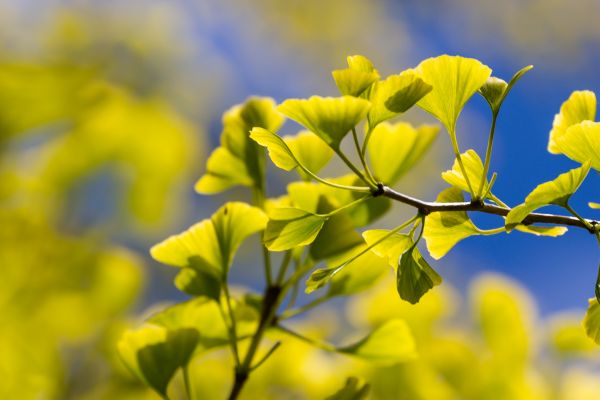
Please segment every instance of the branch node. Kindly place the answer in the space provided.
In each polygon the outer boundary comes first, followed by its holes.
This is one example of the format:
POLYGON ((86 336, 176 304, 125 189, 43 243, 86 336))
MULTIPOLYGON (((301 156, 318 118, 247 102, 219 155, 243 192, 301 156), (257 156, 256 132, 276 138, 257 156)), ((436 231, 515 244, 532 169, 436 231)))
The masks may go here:
POLYGON ((431 211, 428 209, 423 207, 419 207, 418 209, 418 213, 423 216, 425 216, 429 215, 431 211))
POLYGON ((471 206, 475 209, 482 209, 484 206, 485 205, 483 200, 478 198, 475 198, 470 201, 471 206))
POLYGON ((383 183, 379 182, 376 185, 376 189, 373 189, 372 192, 373 197, 377 197, 383 195, 385 192, 385 187, 383 183))

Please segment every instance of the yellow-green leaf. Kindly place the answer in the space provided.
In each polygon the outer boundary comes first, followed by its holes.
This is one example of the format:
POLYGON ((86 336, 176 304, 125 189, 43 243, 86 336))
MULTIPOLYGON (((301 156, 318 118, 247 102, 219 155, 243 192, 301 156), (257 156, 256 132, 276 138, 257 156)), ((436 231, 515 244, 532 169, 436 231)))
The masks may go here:
POLYGON ((195 190, 204 194, 211 194, 218 193, 236 185, 251 186, 259 187, 262 183, 262 175, 264 174, 263 157, 260 147, 249 137, 250 130, 255 127, 261 127, 273 132, 277 131, 283 122, 283 117, 275 110, 275 102, 269 98, 261 98, 253 97, 243 104, 234 106, 223 115, 223 130, 221 136, 221 146, 214 151, 209 158, 206 172, 196 184, 195 190))
MULTIPOLYGON (((477 153, 474 150, 470 149, 461 154, 462 161, 466 171, 470 183, 475 187, 472 189, 477 190, 483 173, 483 164, 481 159, 477 153)), ((441 175, 443 180, 452 185, 466 192, 469 192, 469 188, 461 169, 457 159, 455 160, 451 170, 444 171, 441 175)), ((486 198, 494 199, 493 193, 489 192, 489 183, 486 177, 483 188, 483 193, 488 193, 486 198)))
POLYGON ((389 365, 409 361, 415 359, 417 355, 415 341, 407 324, 402 320, 396 319, 392 319, 381 325, 367 336, 355 344, 337 349, 340 352, 351 355, 383 365, 389 365))
POLYGON ((280 208, 272 210, 269 216, 269 221, 266 227, 263 240, 268 249, 272 251, 283 251, 291 249, 298 246, 304 246, 313 242, 319 233, 328 217, 311 213, 300 209, 292 208, 280 208))
POLYGON ((525 233, 529 233, 538 236, 545 236, 554 237, 561 236, 569 230, 565 227, 561 226, 553 226, 555 227, 545 226, 524 225, 520 224, 522 225, 517 225, 514 229, 525 233))
POLYGON ((278 167, 287 171, 289 171, 297 167, 298 163, 290 149, 281 137, 263 128, 255 127, 250 131, 250 138, 257 142, 260 145, 267 148, 269 156, 274 164, 278 167))
POLYGON ((424 294, 435 286, 441 284, 442 280, 441 276, 423 259, 417 247, 415 246, 409 250, 402 254, 397 272, 397 289, 398 293, 402 299, 414 304, 418 303, 420 299, 424 294))
MULTIPOLYGON (((454 211, 450 212, 433 212, 426 217, 423 236, 426 241, 428 252, 435 259, 440 259, 460 241, 468 237, 481 234, 481 232, 472 222, 465 211, 454 211)), ((461 190, 455 187, 451 187, 441 192, 436 199, 437 202, 463 202, 464 198, 461 190)))
MULTIPOLYGON (((400 258, 400 256, 410 248, 413 243, 409 235, 396 233, 374 246, 371 251, 380 257, 386 258, 389 265, 395 269, 397 269, 400 258)), ((363 237, 368 245, 371 246, 390 232, 389 230, 379 229, 374 230, 370 230, 363 232, 363 237)))
POLYGON ((297 122, 316 134, 334 149, 338 149, 341 142, 345 135, 363 119, 364 119, 371 106, 369 101, 350 96, 336 97, 325 97, 313 96, 308 99, 289 99, 283 102, 278 108, 279 111, 288 117, 297 122))
POLYGON ((416 74, 414 70, 406 70, 399 74, 390 76, 384 80, 375 83, 362 95, 371 101, 372 105, 367 117, 369 125, 369 130, 371 130, 380 123, 384 121, 399 115, 405 112, 432 90, 432 86, 416 74))
POLYGON ((174 330, 169 330, 163 327, 151 324, 147 324, 138 329, 126 331, 118 344, 120 354, 124 362, 130 370, 148 385, 164 397, 166 393, 168 385, 178 368, 183 367, 187 365, 198 343, 199 334, 197 330, 190 328, 185 328, 174 330))
POLYGON ((367 58, 361 55, 355 55, 353 56, 348 56, 347 61, 349 68, 355 70, 369 73, 373 72, 377 73, 377 71, 374 67, 373 63, 367 58))
POLYGON ((195 267, 189 261, 193 258, 198 258, 211 267, 222 273, 226 273, 240 244, 249 236, 264 229, 267 223, 267 216, 259 209, 240 202, 230 202, 221 207, 211 218, 199 222, 180 234, 172 236, 152 247, 150 252, 153 258, 162 263, 179 267, 195 267))
POLYGON ((577 190, 589 172, 590 164, 586 163, 580 167, 571 170, 558 176, 556 179, 539 185, 527 196, 524 203, 513 208, 506 217, 505 224, 508 229, 512 229, 516 225, 523 221, 528 214, 541 207, 551 204, 566 207, 569 199, 577 190))
MULTIPOLYGON (((371 287, 377 282, 388 269, 387 262, 380 257, 371 252, 367 252, 356 259, 349 268, 345 268, 335 275, 331 280, 328 292, 328 297, 350 295, 358 293, 371 287)), ((327 260, 327 265, 332 266, 338 265, 349 259, 364 250, 367 246, 363 241, 361 244, 342 254, 327 260)))
MULTIPOLYGON (((310 131, 302 131, 294 136, 284 136, 283 139, 294 156, 296 160, 313 173, 318 173, 331 159, 334 153, 332 149, 323 142, 320 138, 310 131)), ((308 179, 307 175, 300 169, 296 170, 305 180, 308 179)))
POLYGON ((589 161, 594 169, 600 171, 600 122, 585 121, 580 123, 573 125, 567 129, 565 133, 555 139, 554 143, 556 151, 565 155, 573 160, 583 164, 584 162, 589 161))
POLYGON ((375 72, 365 72, 349 68, 332 71, 332 75, 337 87, 342 95, 358 96, 362 93, 370 86, 379 79, 379 75, 375 72))
POLYGON ((560 112, 555 115, 552 129, 549 136, 548 149, 549 153, 557 154, 563 152, 557 142, 567 131, 569 127, 584 121, 594 121, 596 113, 596 97, 594 93, 586 90, 587 91, 574 91, 566 101, 561 105, 560 112))
POLYGON ((503 102, 508 94, 519 79, 534 66, 530 65, 521 69, 513 76, 508 84, 502 79, 495 77, 489 77, 485 83, 480 89, 479 91, 489 104, 491 109, 494 114, 498 113, 503 102))
POLYGON ((434 125, 422 125, 416 128, 410 124, 405 122, 401 122, 394 124, 382 123, 376 126, 371 133, 371 136, 368 148, 373 171, 377 179, 388 185, 393 185, 409 170, 419 161, 429 148, 439 132, 439 127, 434 125))
POLYGON ((600 203, 590 202, 588 202, 588 206, 593 209, 600 209, 600 203))
POLYGON ((596 344, 600 345, 600 305, 595 297, 594 298, 589 299, 589 306, 583 321, 582 323, 586 333, 589 338, 593 340, 596 344))
POLYGON ((422 61, 416 69, 419 75, 427 82, 433 86, 433 90, 419 101, 417 105, 437 118, 446 128, 452 137, 455 133, 456 122, 464 106, 471 96, 484 85, 492 72, 490 68, 475 59, 456 56, 444 55, 422 61))

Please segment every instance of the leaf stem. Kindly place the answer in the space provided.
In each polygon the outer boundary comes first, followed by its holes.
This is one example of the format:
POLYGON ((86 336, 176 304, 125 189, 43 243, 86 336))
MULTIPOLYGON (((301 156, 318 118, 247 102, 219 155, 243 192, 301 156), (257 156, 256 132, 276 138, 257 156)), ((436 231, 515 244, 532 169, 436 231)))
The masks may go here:
POLYGON ((474 197, 474 192, 465 168, 463 163, 458 144, 455 131, 453 131, 450 135, 452 145, 455 156, 468 187, 471 196, 474 197))
POLYGON ((278 324, 276 328, 287 334, 307 343, 311 345, 322 349, 327 351, 334 352, 337 350, 335 346, 325 342, 307 337, 297 332, 278 324))
POLYGON ((376 181, 371 172, 367 164, 365 154, 362 153, 361 147, 359 143, 358 136, 355 128, 352 128, 352 130, 353 138, 356 150, 364 170, 371 184, 372 184, 376 185, 376 181))
POLYGON ((376 185, 375 185, 368 180, 365 176, 347 157, 343 152, 342 150, 338 148, 333 148, 336 153, 342 160, 360 179, 371 187, 371 189, 375 189, 376 185))
POLYGON ((498 113, 493 111, 492 115, 492 119, 487 145, 485 158, 483 172, 480 181, 476 199, 481 199, 482 194, 489 170, 494 136, 498 113))

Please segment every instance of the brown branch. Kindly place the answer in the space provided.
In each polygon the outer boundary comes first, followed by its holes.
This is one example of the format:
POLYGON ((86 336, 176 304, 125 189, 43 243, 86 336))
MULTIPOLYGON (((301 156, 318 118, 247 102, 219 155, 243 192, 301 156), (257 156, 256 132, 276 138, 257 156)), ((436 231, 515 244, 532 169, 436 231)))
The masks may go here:
MULTIPOLYGON (((457 202, 447 203, 429 202, 420 200, 396 191, 386 186, 380 186, 378 194, 408 205, 418 209, 422 213, 426 215, 434 212, 465 211, 480 212, 494 215, 505 216, 511 211, 511 209, 488 203, 480 202, 457 202)), ((578 227, 583 228, 589 231, 585 224, 575 217, 569 216, 539 213, 531 213, 523 220, 523 224, 529 224, 540 223, 578 227)), ((587 220, 592 227, 600 225, 600 221, 591 220, 587 220)))

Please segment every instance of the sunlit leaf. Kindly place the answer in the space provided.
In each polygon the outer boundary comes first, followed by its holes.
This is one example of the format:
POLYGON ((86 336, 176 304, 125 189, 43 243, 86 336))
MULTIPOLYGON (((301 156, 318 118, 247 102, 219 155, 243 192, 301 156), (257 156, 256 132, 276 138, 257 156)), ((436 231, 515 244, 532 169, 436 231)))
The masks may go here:
POLYGON ((175 278, 175 286, 184 293, 194 296, 205 296, 216 301, 220 301, 221 285, 221 278, 217 270, 209 265, 201 258, 197 256, 191 256, 188 260, 190 266, 182 269, 175 278))
POLYGON ((432 269, 426 261, 422 257, 417 247, 416 246, 402 254, 397 272, 397 287, 398 293, 402 299, 414 304, 418 303, 420 299, 424 294, 435 286, 441 284, 442 279, 436 271, 432 269))
MULTIPOLYGON (((477 190, 483 173, 483 162, 477 153, 474 150, 470 149, 460 155, 461 157, 469 180, 473 186, 473 190, 477 190)), ((469 188, 467 182, 464 177, 457 159, 455 160, 451 170, 444 171, 441 175, 443 180, 452 185, 466 192, 469 192, 469 188)), ((489 183, 486 177, 483 188, 483 193, 488 193, 487 198, 493 198, 493 195, 488 191, 489 187, 489 183)))
MULTIPOLYGON (((332 149, 328 146, 317 136, 313 133, 308 131, 302 131, 294 136, 284 136, 283 139, 297 160, 309 170, 314 173, 318 173, 331 159, 334 153, 332 149)), ((308 179, 304 172, 300 169, 296 170, 304 179, 308 179)))
POLYGON ((372 105, 367 100, 356 98, 351 96, 335 97, 337 98, 313 96, 308 99, 289 99, 283 102, 278 108, 279 111, 288 117, 297 122, 316 134, 334 149, 338 149, 341 142, 345 135, 360 122, 364 118, 372 105))
POLYGON ((373 171, 376 178, 388 185, 393 185, 422 158, 425 153, 430 147, 433 141, 437 136, 439 130, 438 126, 430 125, 423 125, 415 128, 408 123, 402 122, 394 124, 382 123, 376 126, 372 132, 368 148, 373 171))
POLYGON ((164 397, 166 393, 168 385, 178 368, 186 366, 190 359, 197 344, 199 335, 197 330, 190 328, 184 328, 171 331, 156 325, 147 324, 138 329, 125 332, 118 345, 119 351, 123 360, 130 370, 151 387, 164 397))
POLYGON ((417 105, 437 118, 446 128, 450 134, 454 135, 457 120, 464 106, 471 96, 484 85, 492 72, 490 68, 475 59, 456 56, 444 55, 422 61, 416 69, 418 74, 428 83, 433 86, 433 90, 419 101, 417 105))
POLYGON ((519 79, 526 73, 534 67, 531 65, 525 67, 520 70, 513 76, 508 84, 503 80, 496 77, 489 77, 485 83, 480 89, 479 91, 489 104, 494 114, 498 113, 503 102, 508 94, 519 79))
POLYGON ((368 98, 372 105, 367 117, 369 125, 369 129, 372 129, 380 123, 403 113, 409 109, 424 96, 432 90, 431 86, 417 75, 413 70, 406 70, 399 74, 390 76, 384 80, 374 83, 362 96, 368 98))
POLYGON ((347 69, 336 70, 332 72, 333 78, 342 95, 358 96, 366 90, 370 86, 379 79, 379 75, 375 72, 365 72, 349 68, 347 69))
POLYGON ((586 334, 591 339, 597 344, 600 345, 600 305, 595 297, 594 298, 589 299, 589 306, 587 310, 586 314, 582 323, 586 334))
MULTIPOLYGON (((373 247, 371 251, 380 257, 386 258, 389 265, 395 269, 397 269, 401 255, 409 249, 413 244, 409 235, 396 233, 373 247)), ((368 245, 372 245, 389 233, 389 230, 379 229, 374 230, 370 230, 363 232, 363 237, 368 245)))
MULTIPOLYGON (((480 230, 473 224, 465 211, 454 211, 450 212, 433 212, 426 217, 423 236, 426 241, 428 251, 434 259, 440 259, 460 241, 470 236, 481 234, 480 230)), ((463 202, 464 198, 461 190, 456 187, 451 187, 441 192, 436 199, 437 202, 463 202)))
POLYGON ((545 236, 554 237, 561 236, 569 230, 563 226, 543 226, 525 225, 519 224, 514 229, 525 233, 529 233, 538 236, 545 236))
POLYGON ((359 357, 379 364, 386 365, 409 361, 416 357, 416 349, 415 342, 408 326, 403 320, 393 319, 380 326, 363 339, 352 345, 346 347, 338 348, 339 352, 359 357))
POLYGON ((368 383, 362 382, 357 378, 351 377, 346 380, 344 387, 332 395, 327 397, 325 400, 362 400, 366 399, 368 395, 370 390, 370 386, 368 383))
POLYGON ((596 97, 594 93, 590 91, 574 91, 566 101, 561 105, 560 112, 555 115, 552 129, 549 136, 548 149, 549 153, 557 154, 563 152, 557 142, 567 131, 569 127, 584 121, 594 121, 596 114, 596 97))
POLYGON ((513 208, 506 217, 505 222, 507 229, 511 229, 516 225, 524 220, 527 215, 537 209, 546 205, 556 205, 566 207, 569 199, 577 190, 589 172, 590 164, 586 163, 580 167, 569 171, 560 175, 553 180, 539 185, 527 196, 524 203, 513 208))
POLYGON ((347 61, 349 68, 358 71, 370 73, 374 72, 377 73, 377 71, 371 61, 367 58, 361 55, 356 55, 352 56, 348 56, 347 61))
POLYGON ((194 267, 190 260, 201 259, 203 263, 208 265, 223 274, 227 273, 239 245, 249 236, 264 229, 267 223, 267 216, 259 209, 240 202, 230 202, 221 207, 213 216, 194 225, 179 235, 175 235, 156 245, 150 251, 153 258, 162 263, 179 267, 194 267))
POLYGON ((594 169, 600 171, 600 122, 585 121, 571 126, 560 136, 555 139, 554 144, 556 151, 565 155, 573 160, 583 164, 588 161, 594 169))
POLYGON ((278 167, 287 171, 289 171, 297 167, 298 163, 294 155, 281 137, 263 128, 255 127, 250 131, 250 138, 257 142, 258 144, 267 148, 269 156, 274 164, 278 167))
POLYGON ((321 268, 317 269, 311 274, 306 282, 305 293, 309 294, 325 286, 341 269, 338 265, 337 267, 321 268))
POLYGON ((280 208, 272 211, 269 215, 269 221, 266 227, 263 240, 268 249, 272 251, 282 251, 291 249, 298 246, 304 246, 313 242, 319 233, 328 217, 311 213, 300 209, 292 208, 280 208))
POLYGON ((283 123, 283 117, 276 111, 274 101, 269 98, 259 98, 255 97, 249 99, 243 104, 232 107, 223 115, 223 130, 221 136, 221 146, 212 153, 207 162, 207 171, 196 184, 195 188, 199 193, 210 194, 218 193, 236 185, 251 186, 259 187, 262 183, 262 175, 264 174, 263 157, 261 149, 249 136, 250 130, 255 127, 259 127, 275 133, 283 123))

